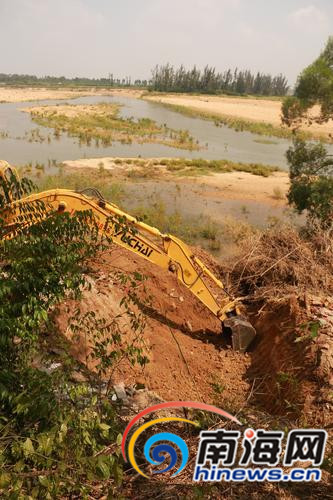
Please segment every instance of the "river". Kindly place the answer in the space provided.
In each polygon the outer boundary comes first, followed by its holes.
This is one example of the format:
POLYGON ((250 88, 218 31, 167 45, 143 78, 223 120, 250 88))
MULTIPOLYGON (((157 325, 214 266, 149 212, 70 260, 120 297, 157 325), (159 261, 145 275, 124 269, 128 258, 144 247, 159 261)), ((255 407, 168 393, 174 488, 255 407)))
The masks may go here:
POLYGON ((226 159, 239 162, 275 165, 287 170, 285 153, 290 144, 289 140, 271 137, 272 144, 265 144, 261 142, 266 137, 246 132, 238 132, 225 126, 217 126, 212 122, 198 118, 184 116, 157 103, 126 97, 95 96, 70 99, 65 101, 51 100, 0 104, 0 132, 8 132, 8 137, 0 138, 0 158, 17 165, 21 165, 31 162, 47 163, 52 160, 61 161, 83 158, 114 157, 176 157, 218 159, 226 159), (120 113, 122 117, 149 118, 154 120, 159 124, 164 124, 173 129, 187 129, 203 148, 199 151, 187 151, 157 144, 138 144, 134 143, 129 145, 114 142, 112 146, 80 145, 78 139, 69 137, 64 134, 57 140, 53 135, 53 130, 43 127, 39 127, 32 121, 29 113, 21 112, 22 108, 47 105, 63 104, 66 102, 72 104, 95 104, 99 102, 116 102, 122 105, 120 113), (26 133, 38 127, 43 136, 51 135, 51 142, 29 142, 26 137, 26 133))

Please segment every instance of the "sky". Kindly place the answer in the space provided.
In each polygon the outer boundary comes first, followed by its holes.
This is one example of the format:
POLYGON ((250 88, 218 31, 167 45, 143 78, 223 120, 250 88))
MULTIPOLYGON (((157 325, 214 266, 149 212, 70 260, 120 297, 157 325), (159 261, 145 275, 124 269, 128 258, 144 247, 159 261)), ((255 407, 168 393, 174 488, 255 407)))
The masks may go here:
POLYGON ((0 0, 0 73, 12 73, 44 75, 103 77, 112 72, 115 77, 150 78, 152 68, 157 64, 170 63, 177 66, 183 63, 186 67, 212 65, 219 71, 235 67, 274 74, 284 73, 292 86, 300 71, 317 57, 324 46, 329 35, 333 34, 333 0, 140 0, 0 0))

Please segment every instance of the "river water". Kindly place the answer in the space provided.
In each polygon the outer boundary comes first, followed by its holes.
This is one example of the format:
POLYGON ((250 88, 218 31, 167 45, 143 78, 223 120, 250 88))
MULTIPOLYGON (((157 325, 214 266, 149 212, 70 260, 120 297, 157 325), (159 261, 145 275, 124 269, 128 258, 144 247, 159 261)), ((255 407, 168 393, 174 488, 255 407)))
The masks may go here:
POLYGON ((225 126, 217 126, 212 122, 197 118, 184 116, 159 104, 138 99, 124 97, 94 96, 61 101, 53 100, 0 104, 0 132, 7 132, 9 137, 0 139, 0 158, 17 165, 21 165, 31 162, 47 163, 51 160, 62 161, 82 158, 117 157, 176 157, 218 159, 226 159, 239 162, 275 165, 287 169, 285 153, 290 144, 289 140, 272 137, 272 144, 264 144, 260 141, 268 138, 247 132, 238 132, 225 126), (64 134, 58 139, 54 138, 52 129, 38 127, 42 135, 51 137, 51 142, 29 142, 25 137, 26 133, 37 128, 36 124, 32 121, 29 113, 25 113, 20 110, 26 107, 48 105, 65 104, 95 104, 99 102, 116 102, 123 105, 120 112, 123 117, 148 118, 155 120, 159 124, 166 124, 169 128, 180 129, 186 129, 204 147, 199 151, 190 151, 173 148, 157 144, 137 144, 125 145, 115 141, 111 147, 80 145, 78 139, 68 137, 64 134))

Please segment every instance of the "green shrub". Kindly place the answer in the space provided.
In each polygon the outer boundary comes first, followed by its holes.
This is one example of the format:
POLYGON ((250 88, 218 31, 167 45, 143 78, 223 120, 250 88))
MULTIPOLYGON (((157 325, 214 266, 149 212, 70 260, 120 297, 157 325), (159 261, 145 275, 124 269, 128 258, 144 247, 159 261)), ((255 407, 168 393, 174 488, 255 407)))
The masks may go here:
MULTIPOLYGON (((95 494, 97 484, 99 494, 117 496, 116 491, 122 480, 122 461, 120 452, 121 428, 116 408, 109 397, 110 379, 103 394, 102 389, 102 376, 109 375, 118 360, 126 357, 132 363, 147 363, 140 341, 145 322, 142 314, 133 314, 133 303, 137 303, 136 289, 142 286, 143 276, 119 277, 129 291, 128 297, 122 301, 122 307, 130 322, 136 340, 125 344, 119 324, 96 317, 94 310, 82 315, 78 309, 71 320, 70 326, 75 335, 89 335, 92 346, 90 357, 96 367, 96 375, 87 375, 87 382, 73 383, 70 376, 72 369, 77 363, 65 349, 60 368, 54 370, 49 368, 52 358, 49 347, 50 332, 54 330, 53 316, 59 303, 66 299, 80 299, 82 289, 88 285, 85 278, 90 259, 109 246, 110 241, 99 237, 97 224, 91 212, 80 212, 72 216, 68 214, 51 214, 48 208, 41 203, 27 203, 17 218, 19 223, 11 240, 2 240, 0 247, 0 481, 0 498, 87 498, 95 494), (34 220, 34 225, 27 229, 24 222, 34 220)), ((21 196, 32 190, 31 182, 25 179, 19 184, 11 179, 12 184, 1 182, 5 192, 15 187, 21 196)), ((0 210, 8 204, 5 193, 0 199, 0 210)), ((0 217, 1 237, 7 230, 0 217)))
POLYGON ((296 140, 293 146, 287 152, 287 157, 290 168, 290 179, 291 183, 288 195, 288 202, 295 207, 300 214, 305 210, 310 221, 317 220, 324 227, 331 227, 333 223, 333 162, 325 147, 320 144, 306 144, 304 141, 296 140))

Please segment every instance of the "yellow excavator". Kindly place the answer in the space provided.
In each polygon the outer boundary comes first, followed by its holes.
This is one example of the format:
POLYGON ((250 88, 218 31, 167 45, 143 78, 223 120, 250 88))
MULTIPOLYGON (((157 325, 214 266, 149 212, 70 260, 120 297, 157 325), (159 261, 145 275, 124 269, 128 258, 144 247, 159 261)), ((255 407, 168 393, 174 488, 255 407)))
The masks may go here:
POLYGON ((22 197, 20 189, 11 188, 9 192, 4 186, 13 185, 11 181, 15 180, 17 186, 20 181, 17 171, 5 161, 0 161, 0 194, 6 205, 1 209, 0 217, 4 222, 5 229, 3 238, 9 239, 15 237, 18 227, 22 226, 26 227, 36 223, 33 218, 22 218, 22 212, 29 204, 42 203, 45 211, 45 217, 58 213, 68 212, 72 215, 76 212, 89 210, 94 214, 100 233, 111 237, 113 243, 125 248, 133 253, 170 272, 204 304, 222 323, 222 333, 231 333, 233 349, 242 352, 246 351, 256 334, 255 329, 241 313, 240 299, 233 299, 225 290, 223 284, 181 240, 169 234, 163 234, 157 229, 148 225, 123 211, 117 206, 106 201, 98 190, 90 188, 78 192, 66 189, 54 189, 22 197), (207 283, 210 279, 223 295, 223 300, 217 299, 207 283), (115 224, 110 224, 110 218, 116 218, 123 222, 115 224), (133 232, 129 232, 128 228, 132 228, 133 232))

